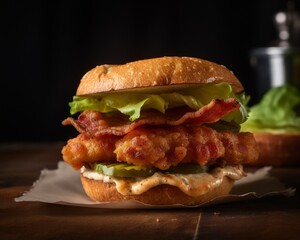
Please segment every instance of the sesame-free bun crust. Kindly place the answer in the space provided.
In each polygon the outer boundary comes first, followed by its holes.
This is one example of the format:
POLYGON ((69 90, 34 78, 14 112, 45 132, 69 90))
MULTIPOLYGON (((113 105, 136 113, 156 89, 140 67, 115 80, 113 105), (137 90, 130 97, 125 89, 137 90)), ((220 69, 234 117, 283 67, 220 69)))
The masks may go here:
POLYGON ((152 87, 173 86, 181 86, 188 85, 227 82, 232 85, 234 92, 241 92, 244 90, 242 85, 232 72, 222 65, 217 64, 203 59, 187 57, 161 57, 159 58, 155 58, 136 61, 121 65, 101 65, 92 69, 83 76, 77 90, 76 95, 87 95, 124 90, 140 89, 152 87))
POLYGON ((259 148, 259 159, 251 165, 264 166, 268 165, 273 166, 293 166, 300 165, 300 134, 282 134, 260 133, 253 133, 259 148))
POLYGON ((188 206, 195 206, 204 203, 208 202, 213 199, 217 197, 223 196, 229 194, 234 184, 234 180, 230 178, 225 176, 221 184, 214 188, 210 190, 205 194, 197 197, 193 197, 189 196, 182 192, 179 188, 169 185, 160 185, 150 189, 147 191, 139 195, 123 195, 118 192, 114 184, 115 183, 104 183, 103 181, 90 179, 85 177, 81 174, 80 176, 83 187, 86 193, 89 197, 95 201, 100 202, 120 202, 128 200, 135 200, 146 204, 157 205, 167 205, 180 204, 188 206))

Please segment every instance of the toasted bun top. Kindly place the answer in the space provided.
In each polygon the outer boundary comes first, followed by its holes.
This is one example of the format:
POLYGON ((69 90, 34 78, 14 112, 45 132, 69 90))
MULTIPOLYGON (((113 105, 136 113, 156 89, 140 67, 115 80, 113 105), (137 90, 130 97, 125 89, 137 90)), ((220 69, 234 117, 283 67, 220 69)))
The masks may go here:
POLYGON ((187 57, 162 57, 136 61, 121 65, 103 65, 95 67, 84 75, 78 87, 76 95, 85 95, 109 92, 112 91, 136 89, 137 88, 144 89, 142 88, 169 86, 181 86, 195 84, 202 84, 228 82, 233 88, 234 92, 242 92, 244 89, 242 85, 232 72, 223 66, 203 59, 187 57))

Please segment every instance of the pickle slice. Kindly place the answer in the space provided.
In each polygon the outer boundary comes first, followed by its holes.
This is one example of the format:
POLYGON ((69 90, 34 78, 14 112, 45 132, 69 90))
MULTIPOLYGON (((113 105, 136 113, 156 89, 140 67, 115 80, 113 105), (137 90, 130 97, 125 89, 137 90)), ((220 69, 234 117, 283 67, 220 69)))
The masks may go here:
POLYGON ((205 166, 201 166, 197 164, 180 164, 176 166, 169 168, 168 170, 162 171, 153 167, 148 168, 125 163, 97 163, 93 165, 93 170, 99 173, 110 176, 115 177, 148 177, 152 175, 157 171, 174 174, 189 174, 202 173, 207 171, 207 167, 205 166))
POLYGON ((93 169, 97 172, 106 175, 116 177, 148 177, 154 174, 155 170, 155 168, 147 168, 139 166, 123 163, 96 163, 98 164, 94 164, 93 169))

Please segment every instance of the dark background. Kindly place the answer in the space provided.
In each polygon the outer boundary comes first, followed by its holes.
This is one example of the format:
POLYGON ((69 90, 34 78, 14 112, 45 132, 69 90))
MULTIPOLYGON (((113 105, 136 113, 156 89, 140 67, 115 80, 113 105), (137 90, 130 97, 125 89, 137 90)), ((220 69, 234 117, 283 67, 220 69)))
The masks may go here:
MULTIPOLYGON (((250 104, 254 104, 257 100, 255 80, 252 75, 249 63, 249 51, 254 48, 268 46, 278 36, 273 23, 274 13, 285 10, 287 1, 283 0, 258 0, 232 1, 218 0, 196 1, 74 1, 12 1, 1 1, 1 89, 0 141, 50 141, 65 140, 76 135, 76 131, 71 127, 63 127, 60 122, 70 114, 68 104, 74 94, 81 77, 90 69, 101 64, 120 64, 135 60, 169 55, 199 57, 225 65, 234 72, 244 85, 248 94, 252 96, 250 104)), ((295 1, 296 7, 299 8, 299 1, 295 1)))

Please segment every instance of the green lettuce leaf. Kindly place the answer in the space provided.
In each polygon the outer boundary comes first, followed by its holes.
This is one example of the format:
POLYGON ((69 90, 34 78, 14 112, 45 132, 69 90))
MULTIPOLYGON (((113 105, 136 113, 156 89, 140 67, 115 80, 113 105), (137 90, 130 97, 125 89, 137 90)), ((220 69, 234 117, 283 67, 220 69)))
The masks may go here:
POLYGON ((163 113, 169 108, 172 108, 182 106, 187 106, 193 109, 198 109, 207 104, 214 98, 224 99, 232 97, 237 98, 241 104, 241 109, 230 113, 222 119, 229 122, 233 121, 240 124, 245 121, 248 116, 247 108, 246 106, 248 99, 245 94, 235 95, 230 85, 226 83, 219 83, 221 84, 205 85, 194 87, 190 87, 176 92, 155 94, 127 92, 128 93, 115 93, 104 96, 100 98, 83 97, 75 96, 73 97, 73 101, 69 103, 70 109, 70 113, 73 114, 87 110, 92 110, 104 113, 112 113, 118 111, 126 115, 128 115, 130 120, 133 121, 139 118, 141 110, 150 109, 155 109, 163 113))
POLYGON ((73 114, 87 110, 91 110, 98 111, 104 113, 110 113, 118 111, 124 114, 129 116, 131 121, 139 118, 142 109, 147 109, 152 108, 164 113, 167 108, 167 102, 163 98, 158 95, 131 93, 130 96, 124 92, 120 94, 113 94, 105 96, 100 99, 94 98, 90 98, 74 96, 73 98, 73 102, 70 103, 70 113, 73 114))
POLYGON ((279 133, 296 132, 300 132, 300 117, 299 113, 300 101, 300 91, 294 86, 289 84, 285 84, 285 85, 273 88, 268 91, 263 97, 259 103, 251 107, 248 120, 242 124, 241 129, 242 131, 261 132, 279 133))

